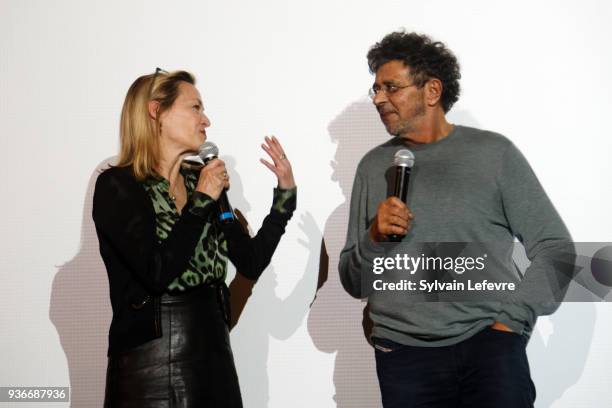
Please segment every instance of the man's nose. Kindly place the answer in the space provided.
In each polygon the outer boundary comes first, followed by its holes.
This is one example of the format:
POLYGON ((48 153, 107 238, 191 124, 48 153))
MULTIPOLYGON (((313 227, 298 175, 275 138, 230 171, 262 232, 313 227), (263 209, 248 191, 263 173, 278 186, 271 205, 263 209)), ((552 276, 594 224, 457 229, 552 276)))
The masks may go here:
POLYGON ((382 90, 378 90, 372 99, 374 105, 378 107, 380 105, 388 101, 388 99, 385 92, 382 90))

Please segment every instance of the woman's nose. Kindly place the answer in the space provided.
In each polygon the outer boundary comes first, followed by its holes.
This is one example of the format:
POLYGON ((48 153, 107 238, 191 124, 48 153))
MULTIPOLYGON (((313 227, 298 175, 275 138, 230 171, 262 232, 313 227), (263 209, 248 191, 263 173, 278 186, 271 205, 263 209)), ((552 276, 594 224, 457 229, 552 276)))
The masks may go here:
POLYGON ((205 115, 207 114, 202 113, 202 123, 205 127, 209 127, 211 124, 210 119, 205 115))

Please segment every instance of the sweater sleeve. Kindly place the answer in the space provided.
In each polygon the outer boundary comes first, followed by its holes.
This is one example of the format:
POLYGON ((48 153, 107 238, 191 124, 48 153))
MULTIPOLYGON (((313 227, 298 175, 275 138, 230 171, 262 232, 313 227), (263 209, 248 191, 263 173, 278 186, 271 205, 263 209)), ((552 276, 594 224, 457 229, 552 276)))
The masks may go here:
POLYGON ((573 274, 575 255, 575 250, 568 231, 525 158, 514 145, 510 144, 504 154, 497 181, 501 192, 503 207, 511 232, 524 246, 528 258, 531 262, 516 290, 506 299, 496 320, 505 324, 519 334, 530 334, 538 316, 551 314, 557 309, 566 291, 573 274))
POLYGON ((372 241, 369 236, 367 221, 367 185, 364 177, 358 169, 354 182, 351 195, 349 220, 345 246, 340 254, 339 266, 340 280, 345 290, 352 296, 356 298, 364 298, 368 296, 372 287, 370 280, 373 276, 372 271, 373 259, 378 256, 384 256, 384 250, 382 246, 372 241))
POLYGON ((112 262, 116 259, 125 264, 137 280, 152 294, 162 294, 169 284, 186 269, 204 227, 206 218, 215 202, 205 194, 194 192, 168 236, 165 240, 159 243, 155 231, 155 217, 152 205, 143 187, 130 176, 120 170, 111 169, 102 173, 97 179, 93 199, 93 218, 100 243, 101 253, 105 263, 112 262), (107 252, 112 251, 112 255, 107 252))
POLYGON ((237 222, 221 225, 228 242, 228 256, 238 272, 247 278, 253 280, 257 280, 270 262, 272 257, 285 230, 286 225, 291 217, 296 207, 297 188, 287 190, 274 188, 273 204, 269 214, 265 218, 260 229, 254 237, 250 237, 241 224, 237 222))

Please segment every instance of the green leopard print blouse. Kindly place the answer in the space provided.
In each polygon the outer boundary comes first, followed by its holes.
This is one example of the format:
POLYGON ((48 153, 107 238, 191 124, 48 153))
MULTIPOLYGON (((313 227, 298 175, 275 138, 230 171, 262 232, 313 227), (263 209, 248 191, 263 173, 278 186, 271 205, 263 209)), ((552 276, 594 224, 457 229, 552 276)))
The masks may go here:
MULTIPOLYGON (((228 255, 227 242, 223 233, 215 212, 210 212, 203 230, 202 235, 189 262, 188 267, 181 275, 173 280, 168 287, 168 293, 184 292, 198 285, 219 283, 225 280, 227 271, 228 255)), ((180 216, 174 202, 170 197, 169 190, 169 181, 161 177, 147 179, 144 183, 145 189, 151 198, 156 216, 156 234, 160 243, 167 238, 173 226, 180 216)), ((293 209, 296 189, 288 190, 274 189, 273 209, 282 213, 287 213, 293 209)), ((181 168, 181 173, 184 177, 189 201, 197 183, 197 173, 181 168)), ((207 201, 199 203, 194 203, 194 207, 204 207, 211 199, 197 194, 193 199, 207 201)))

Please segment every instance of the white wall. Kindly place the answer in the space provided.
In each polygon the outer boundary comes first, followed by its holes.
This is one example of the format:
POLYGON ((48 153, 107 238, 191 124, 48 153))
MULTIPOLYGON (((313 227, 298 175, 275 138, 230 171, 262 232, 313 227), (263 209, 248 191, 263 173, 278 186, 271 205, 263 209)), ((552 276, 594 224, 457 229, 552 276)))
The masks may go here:
MULTIPOLYGON (((0 386, 72 385, 74 407, 100 406, 103 397, 107 327, 110 320, 107 283, 90 217, 92 186, 97 166, 117 153, 119 110, 128 87, 136 77, 160 67, 194 72, 212 124, 208 137, 219 144, 233 168, 231 200, 244 210, 252 225, 258 227, 269 206, 274 179, 257 160, 265 154, 258 146, 265 134, 277 134, 293 164, 299 186, 299 208, 268 271, 256 288, 232 337, 246 407, 376 407, 379 400, 372 355, 361 328, 363 304, 348 297, 339 286, 336 267, 345 232, 347 206, 354 169, 362 153, 387 138, 365 95, 372 81, 364 58, 368 48, 385 34, 400 27, 427 33, 449 45, 462 63, 462 97, 449 116, 451 121, 495 130, 511 138, 527 156, 576 241, 612 241, 609 119, 612 106, 612 55, 609 44, 612 6, 602 1, 518 1, 501 4, 488 1, 321 1, 295 2, 39 1, 0 1, 0 174, 3 186, 0 271, 2 278, 0 356, 0 386), (320 239, 324 236, 329 254, 329 276, 311 309, 319 268, 320 239)), ((600 407, 612 404, 611 307, 607 304, 567 304, 551 318, 542 320, 528 348, 540 407, 600 407)))

